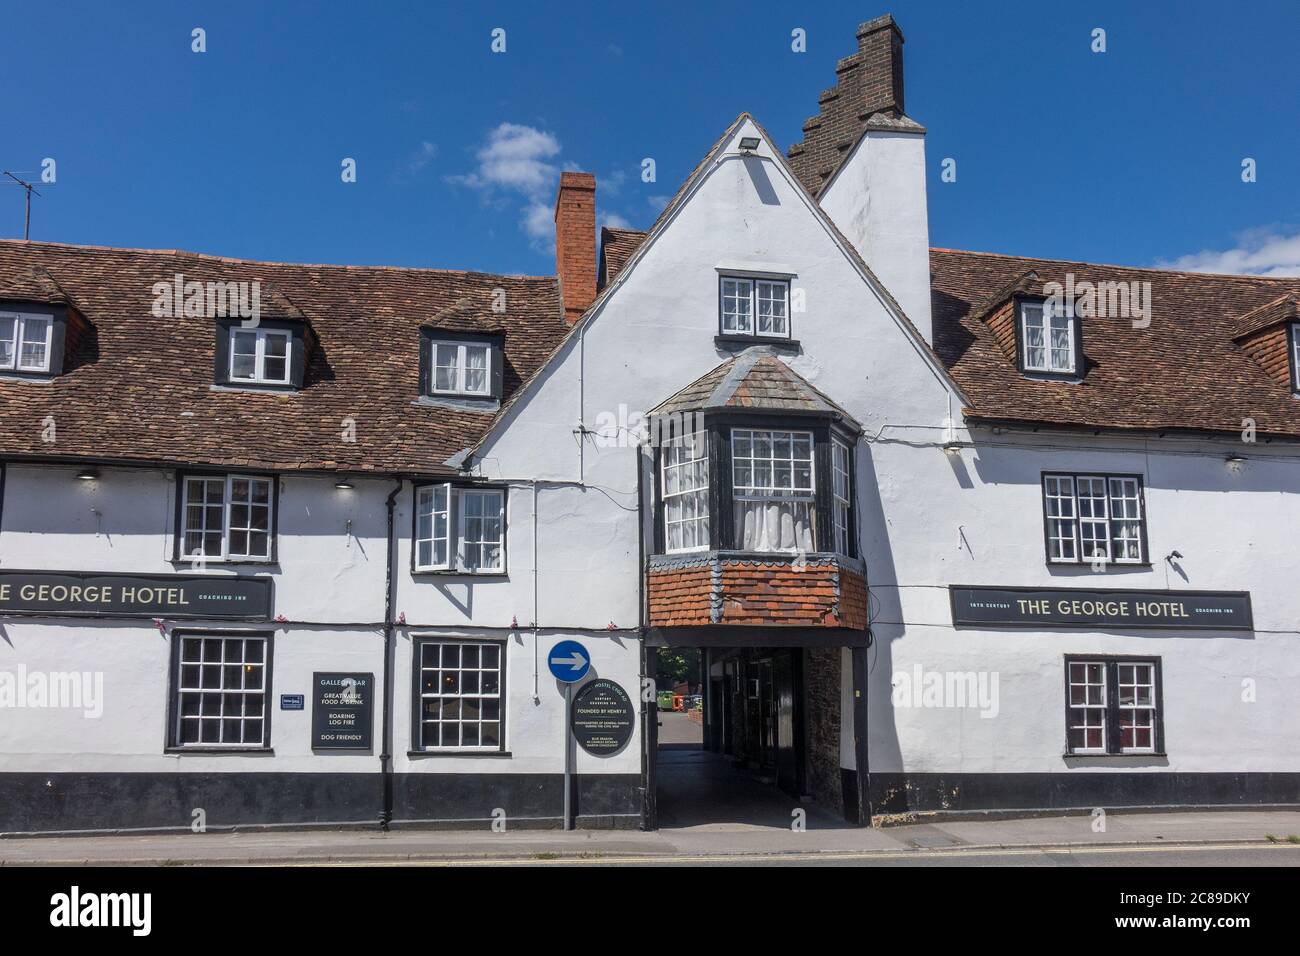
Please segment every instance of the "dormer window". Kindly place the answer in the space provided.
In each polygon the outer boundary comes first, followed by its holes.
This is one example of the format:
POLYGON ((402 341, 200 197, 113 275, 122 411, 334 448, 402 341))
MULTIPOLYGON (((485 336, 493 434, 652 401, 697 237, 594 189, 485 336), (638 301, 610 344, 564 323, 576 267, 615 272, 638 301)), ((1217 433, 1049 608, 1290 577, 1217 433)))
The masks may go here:
POLYGON ((427 326, 421 329, 420 356, 420 393, 425 399, 441 400, 479 405, 490 404, 502 398, 504 362, 503 350, 504 338, 501 333, 458 331, 427 326))
POLYGON ((723 276, 720 281, 720 331, 722 335, 749 336, 778 339, 790 338, 790 283, 788 279, 772 279, 723 276))
POLYGON ((484 344, 436 341, 431 342, 433 372, 432 393, 436 395, 464 395, 482 397, 491 395, 491 346, 484 344))
POLYGON ((1072 376, 1077 374, 1079 343, 1077 324, 1072 308, 1067 305, 1054 305, 1047 301, 1021 301, 1020 306, 1020 345, 1022 369, 1025 373, 1055 376, 1072 376))
POLYGON ((235 328, 231 332, 230 364, 229 375, 231 382, 285 385, 290 384, 290 361, 292 350, 292 339, 287 331, 258 328, 254 329, 235 328))
POLYGON ((54 322, 50 315, 31 314, 12 312, 0 312, 0 370, 42 373, 50 373, 54 322))
POLYGON ((262 318, 256 326, 248 326, 241 319, 223 317, 216 320, 216 343, 214 357, 215 385, 254 390, 287 391, 303 388, 309 351, 315 347, 317 341, 305 322, 297 320, 262 318))
POLYGON ((1300 323, 1290 323, 1289 332, 1291 360, 1291 385, 1293 393, 1300 393, 1300 323))

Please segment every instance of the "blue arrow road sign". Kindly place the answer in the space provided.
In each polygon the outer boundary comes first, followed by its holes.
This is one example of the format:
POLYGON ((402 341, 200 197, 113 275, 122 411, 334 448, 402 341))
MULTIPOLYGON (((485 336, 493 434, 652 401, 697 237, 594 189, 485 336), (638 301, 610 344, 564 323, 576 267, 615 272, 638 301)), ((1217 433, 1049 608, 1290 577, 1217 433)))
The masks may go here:
POLYGON ((551 650, 548 656, 548 666, 553 676, 561 682, 572 683, 582 680, 587 674, 590 668, 590 656, 584 647, 577 641, 569 640, 557 643, 551 650))

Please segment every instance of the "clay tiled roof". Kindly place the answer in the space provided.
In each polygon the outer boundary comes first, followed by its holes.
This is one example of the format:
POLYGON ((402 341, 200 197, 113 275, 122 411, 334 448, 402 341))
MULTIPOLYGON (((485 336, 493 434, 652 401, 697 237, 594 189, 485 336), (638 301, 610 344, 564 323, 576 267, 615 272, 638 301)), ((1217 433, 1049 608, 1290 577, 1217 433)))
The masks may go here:
POLYGON ((730 409, 774 411, 828 412, 859 428, 851 415, 790 368, 766 346, 753 346, 690 384, 652 410, 651 415, 663 415, 691 411, 730 409))
POLYGON ((419 401, 418 352, 421 325, 477 331, 504 330, 504 398, 537 369, 566 332, 555 279, 425 269, 265 263, 170 251, 131 250, 0 240, 0 297, 43 302, 70 301, 94 330, 80 339, 64 373, 50 381, 0 380, 0 455, 200 464, 234 467, 445 474, 445 459, 477 439, 493 414, 419 401), (181 273, 187 281, 259 281, 265 315, 306 320, 315 335, 303 389, 295 394, 214 388, 214 323, 211 319, 154 317, 152 287, 181 273), (42 423, 50 415, 56 424, 54 443, 43 441, 42 423), (355 423, 355 442, 344 441, 347 419, 355 423), (504 313, 491 308, 504 297, 504 313))
POLYGON ((603 227, 601 231, 600 252, 601 259, 600 288, 613 281, 625 263, 646 238, 647 232, 620 228, 603 227))
POLYGON ((1300 280, 1176 272, 935 249, 931 251, 933 321, 936 351, 969 398, 975 418, 1112 429, 1186 430, 1240 433, 1245 420, 1254 420, 1259 434, 1300 438, 1300 402, 1234 339, 1285 307, 1286 298, 1300 293, 1300 280), (997 299, 1022 284, 1064 283, 1069 272, 1076 282, 1150 282, 1151 325, 1136 328, 1131 317, 1083 317, 1083 378, 1076 383, 1027 379, 997 340, 994 323, 980 320, 994 313, 997 299))
POLYGON ((1236 337, 1241 338, 1263 330, 1279 323, 1295 321, 1300 318, 1300 294, 1290 292, 1241 316, 1237 325, 1236 337))

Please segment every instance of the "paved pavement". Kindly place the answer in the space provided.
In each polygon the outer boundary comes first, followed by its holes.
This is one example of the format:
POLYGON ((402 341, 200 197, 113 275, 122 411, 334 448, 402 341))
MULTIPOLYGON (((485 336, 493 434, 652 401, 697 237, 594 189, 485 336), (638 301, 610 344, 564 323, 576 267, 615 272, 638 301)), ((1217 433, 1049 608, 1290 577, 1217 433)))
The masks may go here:
POLYGON ((1224 861, 1300 866, 1300 845, 1284 842, 1288 835, 1300 835, 1300 812, 1239 812, 1108 815, 1106 833, 1092 833, 1089 817, 1061 817, 1003 821, 976 821, 869 829, 811 829, 802 833, 754 824, 743 829, 706 825, 646 833, 634 831, 522 831, 499 833, 484 831, 343 831, 219 833, 172 835, 28 838, 0 840, 0 866, 35 864, 222 864, 568 862, 646 863, 877 863, 883 865, 964 865, 988 863, 1110 865, 1122 855, 1125 865, 1222 865, 1224 861), (1270 844, 1268 833, 1283 839, 1270 844))

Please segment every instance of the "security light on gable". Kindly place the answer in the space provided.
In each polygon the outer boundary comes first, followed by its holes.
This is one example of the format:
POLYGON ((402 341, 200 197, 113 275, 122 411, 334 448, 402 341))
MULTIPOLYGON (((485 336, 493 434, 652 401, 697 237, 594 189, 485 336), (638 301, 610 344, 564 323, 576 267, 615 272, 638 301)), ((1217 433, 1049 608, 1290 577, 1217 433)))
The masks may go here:
POLYGON ((760 143, 759 137, 753 136, 748 137, 741 137, 739 141, 739 147, 742 151, 751 152, 757 149, 760 143))

